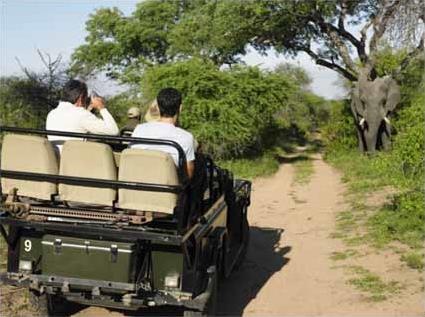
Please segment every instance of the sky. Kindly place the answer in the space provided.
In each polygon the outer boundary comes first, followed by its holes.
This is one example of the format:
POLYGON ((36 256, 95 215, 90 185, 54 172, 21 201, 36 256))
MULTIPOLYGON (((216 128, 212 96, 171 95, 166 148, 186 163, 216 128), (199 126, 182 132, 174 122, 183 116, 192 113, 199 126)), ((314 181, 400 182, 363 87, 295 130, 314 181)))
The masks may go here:
MULTIPOLYGON (((23 66, 35 71, 42 69, 42 64, 37 53, 38 49, 55 57, 60 54, 65 62, 69 61, 70 56, 75 48, 84 43, 84 39, 87 34, 85 30, 85 23, 91 14, 99 7, 117 7, 126 14, 130 14, 138 1, 134 0, 6 0, 0 0, 0 76, 23 74, 17 60, 17 57, 23 66)), ((338 78, 335 72, 321 66, 316 65, 306 54, 301 54, 294 59, 289 59, 271 52, 268 56, 261 56, 252 50, 243 60, 249 65, 257 65, 264 69, 272 69, 281 62, 289 62, 302 67, 307 71, 313 80, 311 88, 314 93, 329 99, 337 99, 344 97, 344 91, 336 83, 338 78)), ((104 83, 97 83, 102 87, 110 87, 106 89, 117 89, 112 85, 108 86, 105 79, 100 79, 104 83)))

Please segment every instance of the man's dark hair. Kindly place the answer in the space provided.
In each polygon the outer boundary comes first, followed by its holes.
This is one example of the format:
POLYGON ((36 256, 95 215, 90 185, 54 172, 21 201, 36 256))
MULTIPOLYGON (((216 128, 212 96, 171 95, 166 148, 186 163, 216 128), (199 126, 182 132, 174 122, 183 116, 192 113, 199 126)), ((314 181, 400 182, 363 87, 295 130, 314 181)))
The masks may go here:
POLYGON ((87 99, 88 95, 88 91, 86 83, 83 82, 78 80, 72 79, 67 82, 63 88, 61 100, 67 102, 73 103, 74 105, 80 96, 83 96, 84 100, 87 99))
POLYGON ((176 115, 179 111, 180 106, 182 102, 182 97, 179 91, 173 88, 164 88, 158 93, 157 100, 159 110, 162 117, 172 117, 176 115))

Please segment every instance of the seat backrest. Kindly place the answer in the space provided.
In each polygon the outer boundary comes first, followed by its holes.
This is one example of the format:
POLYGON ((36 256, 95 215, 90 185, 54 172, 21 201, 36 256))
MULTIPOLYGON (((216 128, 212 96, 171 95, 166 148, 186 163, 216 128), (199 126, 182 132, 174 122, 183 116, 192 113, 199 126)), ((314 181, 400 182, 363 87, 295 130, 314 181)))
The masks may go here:
MULTIPOLYGON (((117 180, 117 171, 112 150, 109 145, 101 143, 76 140, 69 140, 64 143, 62 150, 59 175, 88 178, 92 178, 110 180, 117 180)), ((88 204, 97 204, 111 206, 116 199, 116 190, 108 188, 102 188, 60 184, 59 189, 60 198, 65 201, 76 202, 88 204)))
MULTIPOLYGON (((154 184, 167 185, 179 185, 177 169, 173 160, 169 154, 159 151, 136 149, 127 149, 122 152, 120 161, 119 176, 119 181, 129 181, 154 184)), ((121 208, 145 211, 160 212, 172 214, 177 203, 177 194, 171 193, 135 190, 119 189, 119 207, 121 208)))
MULTIPOLYGON (((15 134, 7 134, 3 139, 1 154, 1 169, 12 171, 27 172, 57 175, 58 171, 58 164, 53 147, 48 140, 44 137, 15 134)), ((29 197, 44 200, 50 200, 52 195, 57 194, 57 187, 55 183, 34 181, 20 180, 10 179, 3 177, 1 178, 2 192, 7 195, 13 188, 18 188, 17 195, 29 197)))

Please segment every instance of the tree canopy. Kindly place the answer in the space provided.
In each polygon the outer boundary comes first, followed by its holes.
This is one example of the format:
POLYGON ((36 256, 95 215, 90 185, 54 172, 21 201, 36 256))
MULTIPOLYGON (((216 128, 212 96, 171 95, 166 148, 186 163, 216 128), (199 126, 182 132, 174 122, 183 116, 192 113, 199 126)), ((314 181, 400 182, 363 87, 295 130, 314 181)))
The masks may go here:
POLYGON ((138 4, 136 10, 129 16, 125 16, 118 9, 101 9, 92 14, 87 23, 88 36, 85 43, 76 50, 73 56, 73 69, 77 72, 89 73, 95 70, 102 70, 126 82, 137 82, 141 73, 147 66, 196 57, 209 60, 219 66, 226 64, 231 65, 239 62, 250 46, 265 54, 271 46, 281 53, 293 55, 303 52, 307 54, 319 65, 332 69, 351 81, 356 81, 360 67, 365 67, 372 77, 376 76, 376 56, 377 46, 388 30, 400 38, 409 39, 416 43, 418 49, 409 51, 409 57, 423 47, 423 33, 417 36, 418 23, 407 23, 412 20, 423 24, 424 16, 420 0, 405 1, 397 0, 318 0, 300 1, 274 0, 262 1, 194 0, 158 1, 148 0, 138 4), (349 29, 348 25, 356 25, 360 30, 360 35, 356 37, 349 29), (405 27, 406 31, 399 31, 405 27))

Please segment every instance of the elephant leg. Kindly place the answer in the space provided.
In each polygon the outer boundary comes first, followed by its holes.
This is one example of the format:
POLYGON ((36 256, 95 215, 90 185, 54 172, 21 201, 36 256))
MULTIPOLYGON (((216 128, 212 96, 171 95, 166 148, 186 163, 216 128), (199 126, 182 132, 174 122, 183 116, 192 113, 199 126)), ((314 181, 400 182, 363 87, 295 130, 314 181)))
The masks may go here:
POLYGON ((380 134, 382 146, 385 151, 390 150, 391 148, 391 125, 387 123, 384 123, 383 126, 382 133, 380 134))
POLYGON ((359 127, 356 127, 357 132, 358 142, 359 151, 363 153, 366 152, 366 145, 364 137, 363 132, 359 127))

